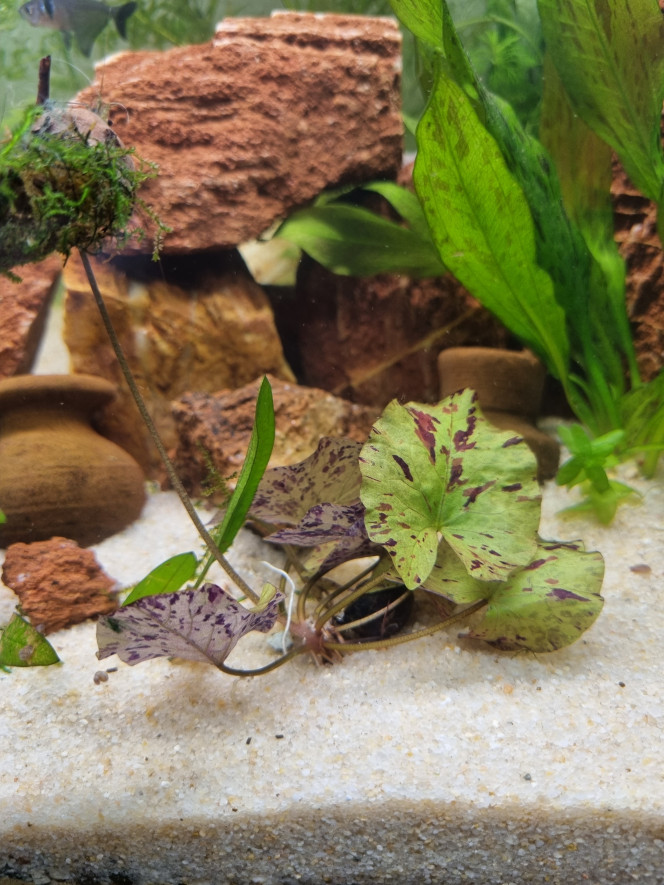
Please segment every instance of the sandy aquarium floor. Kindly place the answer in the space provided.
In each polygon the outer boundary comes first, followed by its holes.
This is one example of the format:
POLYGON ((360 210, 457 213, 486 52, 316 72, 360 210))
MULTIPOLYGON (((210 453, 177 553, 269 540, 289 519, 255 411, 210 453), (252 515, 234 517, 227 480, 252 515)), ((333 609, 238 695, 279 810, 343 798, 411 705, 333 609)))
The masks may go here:
MULTIPOLYGON (((96 660, 95 624, 89 623, 50 636, 63 662, 60 666, 0 675, 0 873, 42 884, 58 881, 176 885, 214 883, 423 883, 498 885, 593 883, 664 883, 664 609, 664 471, 646 484, 628 463, 619 475, 644 493, 640 504, 622 507, 610 528, 557 514, 573 497, 549 483, 544 489, 541 535, 562 540, 580 538, 606 557, 605 607, 597 622, 574 646, 552 655, 502 654, 458 641, 458 629, 388 651, 357 654, 336 665, 320 667, 303 657, 260 679, 229 678, 204 665, 160 659, 129 668, 116 659, 96 660), (95 671, 111 667, 108 682, 94 683, 95 671)), ((173 492, 151 494, 140 521, 94 548, 105 570, 122 585, 132 584, 169 555, 201 547, 173 492)), ((257 588, 271 575, 260 563, 269 551, 246 532, 232 550, 235 565, 257 588)), ((259 666, 273 655, 262 634, 250 634, 228 660, 232 665, 259 666)), ((0 585, 0 624, 9 617, 16 599, 0 585)))

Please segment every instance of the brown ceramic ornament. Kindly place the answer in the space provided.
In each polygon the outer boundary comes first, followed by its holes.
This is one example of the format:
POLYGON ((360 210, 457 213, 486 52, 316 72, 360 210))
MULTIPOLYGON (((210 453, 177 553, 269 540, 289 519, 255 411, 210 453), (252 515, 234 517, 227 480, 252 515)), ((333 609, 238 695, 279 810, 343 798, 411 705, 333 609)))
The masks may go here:
POLYGON ((139 516, 145 499, 144 477, 140 468, 131 456, 120 447, 96 433, 90 423, 93 413, 115 397, 115 387, 104 379, 85 375, 23 375, 0 381, 0 507, 7 520, 0 527, 0 546, 5 547, 12 543, 44 540, 56 536, 69 538, 84 546, 95 543, 121 530, 139 516))

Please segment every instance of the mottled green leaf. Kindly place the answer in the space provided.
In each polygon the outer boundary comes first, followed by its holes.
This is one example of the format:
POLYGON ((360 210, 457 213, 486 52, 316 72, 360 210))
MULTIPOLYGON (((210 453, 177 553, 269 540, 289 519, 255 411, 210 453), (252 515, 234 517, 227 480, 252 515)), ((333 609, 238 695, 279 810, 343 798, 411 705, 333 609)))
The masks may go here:
POLYGON ((266 472, 259 486, 250 510, 251 516, 259 520, 275 525, 296 525, 312 507, 324 502, 332 502, 339 506, 349 505, 358 500, 361 478, 358 462, 361 444, 352 440, 328 437, 322 437, 315 452, 303 461, 292 465, 273 468, 266 472))
POLYGON ((359 459, 362 481, 360 497, 366 508, 366 526, 370 538, 387 549, 404 584, 411 589, 425 582, 436 561, 440 539, 444 539, 459 556, 470 574, 482 580, 504 580, 514 569, 527 563, 534 553, 540 506, 535 457, 519 435, 494 429, 480 414, 474 392, 466 389, 435 406, 416 404, 402 406, 393 400, 376 423, 359 459))
POLYGON ((648 197, 657 202, 661 202, 664 171, 660 138, 660 122, 664 92, 664 18, 655 0, 539 0, 542 27, 546 45, 576 112, 616 151, 634 184, 648 197))
POLYGON ((465 90, 441 71, 417 131, 418 153, 414 170, 414 183, 442 261, 461 282, 516 335, 542 357, 556 377, 567 378, 568 343, 563 310, 556 301, 551 277, 538 266, 533 221, 524 192, 508 169, 497 143, 482 125, 465 90))
POLYGON ((441 3, 436 0, 389 0, 393 10, 400 21, 406 27, 419 39, 430 46, 438 49, 442 47, 443 20, 441 10, 441 3))
POLYGON ((123 605, 129 605, 143 597, 165 593, 171 593, 177 591, 188 581, 192 578, 195 573, 198 561, 193 552, 189 552, 176 555, 161 563, 136 585, 124 601, 123 605))
POLYGON ((46 638, 18 614, 14 613, 8 624, 0 634, 0 667, 19 667, 46 666, 57 663, 60 659, 46 638))
POLYGON ((551 652, 572 644, 596 620, 603 606, 603 600, 600 594, 605 565, 599 552, 585 553, 582 542, 540 541, 535 558, 524 568, 513 574, 508 582, 491 585, 494 589, 481 623, 466 634, 467 638, 480 639, 505 650, 525 649, 535 652, 551 652))

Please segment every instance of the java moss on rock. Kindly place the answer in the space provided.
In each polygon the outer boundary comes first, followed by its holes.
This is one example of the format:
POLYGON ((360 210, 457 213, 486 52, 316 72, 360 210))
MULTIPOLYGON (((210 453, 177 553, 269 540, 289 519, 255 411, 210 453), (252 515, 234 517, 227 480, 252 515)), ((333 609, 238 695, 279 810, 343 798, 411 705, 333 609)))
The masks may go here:
POLYGON ((122 240, 136 231, 128 231, 139 185, 153 173, 134 163, 131 150, 124 147, 112 129, 98 116, 87 108, 46 106, 30 109, 18 129, 0 147, 0 272, 9 272, 13 267, 42 259, 55 250, 66 257, 76 247, 95 252, 108 237, 122 240))

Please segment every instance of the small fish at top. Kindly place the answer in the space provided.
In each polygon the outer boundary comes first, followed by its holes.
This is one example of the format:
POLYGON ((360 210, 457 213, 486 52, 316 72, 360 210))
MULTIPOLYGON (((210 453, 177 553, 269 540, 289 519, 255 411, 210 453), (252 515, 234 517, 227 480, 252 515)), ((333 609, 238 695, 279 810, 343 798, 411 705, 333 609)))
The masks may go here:
POLYGON ((121 37, 126 39, 126 21, 137 8, 137 3, 132 1, 119 6, 110 6, 100 0, 30 0, 20 7, 19 14, 35 27, 48 27, 62 32, 67 48, 71 45, 71 35, 73 34, 82 53, 89 57, 94 42, 109 20, 113 20, 121 37))

